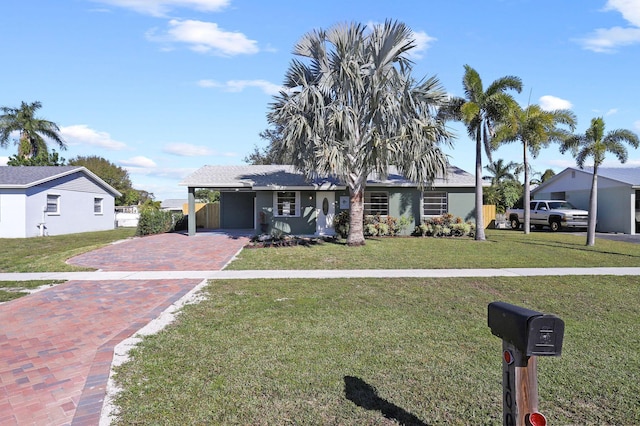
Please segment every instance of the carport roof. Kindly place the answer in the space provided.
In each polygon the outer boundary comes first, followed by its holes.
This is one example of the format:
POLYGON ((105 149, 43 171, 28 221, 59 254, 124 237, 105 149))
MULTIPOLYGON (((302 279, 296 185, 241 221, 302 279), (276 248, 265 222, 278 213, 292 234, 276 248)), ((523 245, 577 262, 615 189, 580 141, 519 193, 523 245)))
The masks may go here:
MULTIPOLYGON (((264 189, 269 190, 285 188, 292 189, 341 189, 346 186, 336 179, 328 178, 320 178, 313 180, 309 180, 292 166, 286 165, 239 165, 233 166, 207 165, 185 178, 179 185, 197 188, 217 188, 221 189, 228 188, 264 189)), ((450 166, 446 179, 438 178, 432 185, 439 187, 475 187, 475 180, 474 176, 454 166, 450 166)), ((377 179, 372 176, 366 183, 373 186, 400 186, 409 187, 417 185, 399 174, 393 166, 389 171, 388 179, 377 179)))

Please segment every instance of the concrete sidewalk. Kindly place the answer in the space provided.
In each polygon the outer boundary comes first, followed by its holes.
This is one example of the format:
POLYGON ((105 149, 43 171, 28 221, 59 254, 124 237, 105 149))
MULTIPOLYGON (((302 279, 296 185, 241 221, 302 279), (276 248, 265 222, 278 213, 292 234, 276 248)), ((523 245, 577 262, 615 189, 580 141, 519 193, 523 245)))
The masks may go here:
POLYGON ((464 277, 490 277, 494 276, 509 277, 534 276, 607 275, 640 275, 640 267, 594 267, 590 268, 512 268, 490 269, 392 269, 332 270, 257 270, 235 271, 231 270, 161 271, 124 271, 68 272, 21 273, 0 273, 0 281, 55 280, 91 280, 95 281, 114 280, 201 279, 274 279, 291 278, 314 279, 349 278, 391 278, 464 277))

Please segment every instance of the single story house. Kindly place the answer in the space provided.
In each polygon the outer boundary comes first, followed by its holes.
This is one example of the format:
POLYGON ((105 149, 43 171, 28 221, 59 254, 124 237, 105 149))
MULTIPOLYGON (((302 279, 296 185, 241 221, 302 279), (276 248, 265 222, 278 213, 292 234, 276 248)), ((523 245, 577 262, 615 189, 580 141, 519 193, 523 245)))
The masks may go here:
MULTIPOLYGON (((333 217, 341 211, 349 209, 349 190, 343 183, 330 178, 310 180, 291 166, 283 165, 254 165, 220 166, 203 166, 179 184, 188 188, 189 211, 194 211, 196 189, 205 188, 220 191, 220 228, 225 229, 241 229, 258 233, 278 230, 286 234, 305 235, 330 235, 334 234, 333 217)), ((456 167, 450 166, 447 175, 435 180, 430 188, 420 191, 416 185, 391 169, 387 179, 370 178, 367 182, 364 204, 365 214, 400 217, 407 216, 411 222, 409 233, 425 218, 439 216, 447 212, 469 221, 475 217, 475 205, 474 201, 475 181, 474 176, 456 167)), ((196 231, 195 220, 189 216, 189 235, 194 235, 196 231)))
MULTIPOLYGON (((630 234, 640 233, 640 167, 618 167, 616 168, 598 168, 597 223, 596 231, 601 232, 610 232, 630 234)), ((589 199, 593 176, 593 168, 567 168, 541 184, 532 191, 532 199, 562 199, 568 201, 576 207, 585 210, 589 210, 589 199)))
POLYGON ((0 166, 0 238, 21 238, 38 236, 67 234, 115 229, 115 199, 120 193, 83 166, 0 166))

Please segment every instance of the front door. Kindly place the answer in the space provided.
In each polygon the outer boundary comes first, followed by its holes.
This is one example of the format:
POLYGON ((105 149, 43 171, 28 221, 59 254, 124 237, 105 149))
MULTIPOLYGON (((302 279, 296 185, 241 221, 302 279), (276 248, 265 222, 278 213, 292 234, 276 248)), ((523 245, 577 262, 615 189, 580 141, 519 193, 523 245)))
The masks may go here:
POLYGON ((335 214, 335 193, 327 191, 320 191, 316 193, 316 235, 326 235, 331 236, 335 234, 333 222, 335 214))

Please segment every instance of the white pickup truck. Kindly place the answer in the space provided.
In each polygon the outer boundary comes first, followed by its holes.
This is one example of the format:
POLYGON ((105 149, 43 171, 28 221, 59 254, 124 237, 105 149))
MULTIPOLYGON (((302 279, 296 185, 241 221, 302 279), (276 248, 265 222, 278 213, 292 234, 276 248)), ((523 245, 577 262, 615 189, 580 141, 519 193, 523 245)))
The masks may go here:
MULTIPOLYGON (((530 202, 530 224, 535 226, 537 230, 547 225, 554 232, 558 231, 563 228, 587 228, 588 224, 588 211, 577 209, 569 202, 561 200, 534 200, 530 202)), ((507 215, 512 229, 519 229, 520 225, 524 223, 524 209, 507 209, 507 215)))

